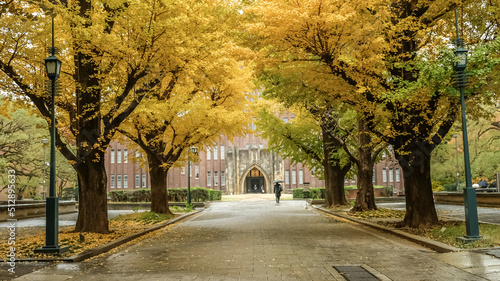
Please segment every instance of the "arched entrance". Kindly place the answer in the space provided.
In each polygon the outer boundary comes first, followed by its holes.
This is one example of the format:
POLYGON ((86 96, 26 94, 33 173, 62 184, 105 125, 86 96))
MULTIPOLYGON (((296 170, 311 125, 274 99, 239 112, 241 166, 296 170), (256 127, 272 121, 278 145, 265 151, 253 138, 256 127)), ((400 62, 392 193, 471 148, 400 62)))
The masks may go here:
POLYGON ((245 179, 245 193, 265 193, 265 180, 264 176, 260 170, 256 168, 252 168, 248 173, 245 179))

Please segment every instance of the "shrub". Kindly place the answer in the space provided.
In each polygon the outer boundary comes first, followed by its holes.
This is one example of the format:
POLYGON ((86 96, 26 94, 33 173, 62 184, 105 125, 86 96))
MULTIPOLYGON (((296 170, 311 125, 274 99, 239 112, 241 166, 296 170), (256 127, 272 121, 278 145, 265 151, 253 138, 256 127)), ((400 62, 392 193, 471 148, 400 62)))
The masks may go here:
POLYGON ((207 190, 208 192, 208 201, 213 201, 214 190, 213 189, 209 189, 207 190))
POLYGON ((439 191, 443 191, 445 190, 442 184, 438 181, 432 180, 431 182, 432 186, 432 190, 435 192, 439 191))
POLYGON ((133 202, 151 202, 151 190, 149 189, 137 189, 132 192, 132 194, 129 194, 129 200, 133 202))
POLYGON ((304 188, 297 188, 293 190, 293 198, 296 199, 300 199, 304 198, 303 189, 304 188))
POLYGON ((195 187, 191 189, 191 197, 192 201, 197 202, 203 202, 208 200, 209 198, 209 193, 208 189, 199 187, 195 187))
POLYGON ((311 192, 309 191, 304 191, 303 189, 303 198, 307 199, 305 198, 311 198, 310 195, 311 197, 311 192))
POLYGON ((221 200, 222 192, 219 190, 208 189, 208 201, 212 201, 221 200))
POLYGON ((42 200, 42 197, 39 195, 35 195, 33 198, 33 200, 38 200, 36 201, 41 200, 42 200))
POLYGON ((177 188, 173 189, 168 189, 167 191, 171 201, 176 202, 183 202, 187 201, 187 188, 177 188))
POLYGON ((459 190, 457 188, 457 183, 455 182, 456 183, 448 184, 443 185, 444 190, 449 191, 455 191, 459 190))
POLYGON ((325 197, 326 192, 325 188, 310 188, 310 198, 315 199, 325 199, 326 195, 325 197))
POLYGON ((113 191, 109 192, 110 197, 112 202, 123 202, 127 201, 127 196, 126 191, 122 190, 118 190, 120 191, 113 191))
POLYGON ((383 196, 384 197, 389 197, 393 196, 393 187, 391 186, 387 186, 383 187, 382 197, 383 196))
POLYGON ((213 197, 213 199, 211 200, 218 201, 216 200, 221 200, 222 198, 222 191, 218 190, 214 190, 213 197))

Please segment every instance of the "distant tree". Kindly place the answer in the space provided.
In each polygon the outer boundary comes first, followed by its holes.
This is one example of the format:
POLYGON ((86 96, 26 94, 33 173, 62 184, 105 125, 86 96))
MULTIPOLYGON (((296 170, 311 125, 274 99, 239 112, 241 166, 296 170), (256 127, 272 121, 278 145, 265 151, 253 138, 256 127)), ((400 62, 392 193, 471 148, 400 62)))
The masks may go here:
MULTIPOLYGON (((44 119, 39 117, 25 109, 20 109, 14 110, 12 104, 4 100, 2 102, 0 118, 0 170, 12 169, 15 170, 16 180, 16 190, 17 198, 21 199, 25 197, 30 197, 41 192, 41 186, 48 186, 48 172, 45 176, 43 171, 44 162, 48 162, 49 157, 48 152, 45 160, 44 157, 42 139, 48 139, 48 134, 47 123, 44 119)), ((67 160, 59 153, 56 165, 56 183, 58 186, 58 196, 60 193, 60 188, 67 186, 73 186, 76 181, 76 173, 67 160)), ((7 189, 6 180, 7 173, 3 173, 0 177, 1 190, 7 189)), ((46 166, 46 171, 48 171, 48 166, 46 166)))

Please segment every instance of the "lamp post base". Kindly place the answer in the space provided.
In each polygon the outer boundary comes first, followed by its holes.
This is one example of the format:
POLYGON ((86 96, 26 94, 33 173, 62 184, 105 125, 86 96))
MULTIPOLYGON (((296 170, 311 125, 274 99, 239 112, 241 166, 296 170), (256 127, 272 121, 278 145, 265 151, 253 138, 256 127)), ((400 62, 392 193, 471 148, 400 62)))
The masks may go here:
POLYGON ((69 249, 69 247, 53 246, 43 246, 42 248, 38 248, 33 251, 36 253, 43 253, 41 254, 53 253, 60 254, 68 251, 69 249))

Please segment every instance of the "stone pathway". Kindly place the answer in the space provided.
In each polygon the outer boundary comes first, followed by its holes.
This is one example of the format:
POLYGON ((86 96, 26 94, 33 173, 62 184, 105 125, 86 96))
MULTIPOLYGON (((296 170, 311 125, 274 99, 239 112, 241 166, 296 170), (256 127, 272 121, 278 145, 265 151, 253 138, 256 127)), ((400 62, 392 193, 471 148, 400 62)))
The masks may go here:
MULTIPOLYGON (((330 216, 305 208, 305 201, 283 200, 279 205, 267 198, 254 198, 253 200, 220 202, 211 203, 209 208, 199 215, 189 220, 158 231, 144 239, 134 241, 111 252, 81 263, 57 263, 14 280, 106 280, 110 281, 147 280, 320 280, 346 280, 334 267, 345 270, 351 268, 365 271, 379 280, 468 280, 500 280, 500 259, 481 254, 466 252, 439 254, 403 240, 346 222, 337 220, 330 216)), ((0 279, 9 279, 4 266, 0 264, 0 279)), ((20 263, 17 267, 31 267, 31 263, 20 263)))

